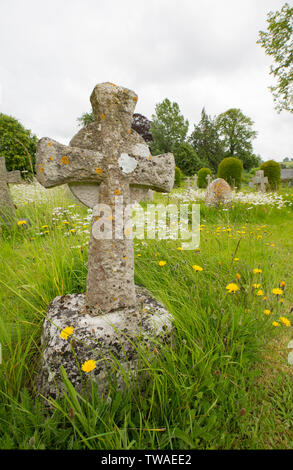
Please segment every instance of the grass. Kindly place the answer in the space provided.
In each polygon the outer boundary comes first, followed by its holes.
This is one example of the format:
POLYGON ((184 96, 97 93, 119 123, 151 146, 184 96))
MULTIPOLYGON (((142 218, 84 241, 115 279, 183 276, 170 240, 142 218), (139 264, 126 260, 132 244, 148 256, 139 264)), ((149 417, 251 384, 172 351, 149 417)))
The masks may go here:
MULTIPOLYGON (((87 268, 87 243, 90 218, 85 208, 76 205, 65 189, 45 191, 45 197, 25 205, 20 201, 17 211, 18 219, 30 219, 31 226, 20 226, 9 232, 4 229, 0 243, 0 299, 1 303, 0 336, 3 358, 0 370, 0 448, 5 449, 284 449, 293 447, 293 425, 292 368, 287 365, 287 344, 292 338, 292 326, 286 326, 279 320, 282 315, 293 322, 291 309, 293 303, 292 284, 293 214, 292 207, 255 206, 249 212, 246 205, 238 203, 227 211, 208 208, 201 202, 201 238, 200 251, 181 251, 179 241, 135 241, 135 281, 148 288, 174 316, 175 336, 171 344, 150 352, 147 357, 140 353, 140 380, 136 381, 125 392, 117 391, 112 383, 108 397, 101 399, 93 386, 91 399, 76 393, 63 371, 66 393, 63 399, 51 402, 51 407, 36 391, 35 384, 41 352, 40 340, 42 324, 49 303, 57 295, 85 291, 87 268), (284 295, 277 297, 271 291, 285 281, 284 295), (230 283, 236 283, 239 289, 234 295, 225 288, 230 283), (255 268, 262 269, 259 274, 252 273, 255 268), (192 267, 196 265, 203 269, 197 272, 192 267), (272 326, 273 321, 280 323, 279 327, 272 326), (163 267, 158 264, 162 260, 167 262, 163 267), (260 288, 253 288, 253 284, 260 284, 260 288), (270 310, 270 315, 265 315, 264 310, 270 310), (264 295, 256 295, 261 289, 264 295)), ((287 189, 281 192, 286 199, 292 200, 292 190, 287 189)), ((172 201, 172 196, 157 196, 158 201, 172 201)))

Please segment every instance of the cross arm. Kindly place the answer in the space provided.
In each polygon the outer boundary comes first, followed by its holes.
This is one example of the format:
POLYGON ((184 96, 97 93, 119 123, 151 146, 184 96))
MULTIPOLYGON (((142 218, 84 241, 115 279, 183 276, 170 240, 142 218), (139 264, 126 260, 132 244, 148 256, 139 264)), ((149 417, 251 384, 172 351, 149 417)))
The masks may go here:
POLYGON ((136 162, 136 168, 130 175, 129 182, 131 186, 138 187, 142 187, 160 192, 170 192, 172 189, 174 184, 175 166, 175 162, 173 154, 169 153, 156 156, 151 156, 147 146, 137 145, 129 154, 129 158, 135 158, 136 162))
POLYGON ((104 175, 105 165, 103 161, 103 155, 99 152, 73 147, 63 145, 52 139, 46 138, 41 138, 37 144, 36 157, 36 172, 38 181, 44 186, 48 188, 68 183, 87 182, 92 182, 101 183, 104 179, 104 175))

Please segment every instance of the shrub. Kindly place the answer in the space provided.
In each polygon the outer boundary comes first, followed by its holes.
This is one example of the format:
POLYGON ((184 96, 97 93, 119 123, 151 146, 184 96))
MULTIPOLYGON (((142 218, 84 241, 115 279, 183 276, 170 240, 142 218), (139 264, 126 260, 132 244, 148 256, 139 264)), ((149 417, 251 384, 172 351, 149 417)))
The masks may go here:
POLYGON ((178 166, 185 175, 190 176, 194 175, 201 167, 202 163, 192 146, 188 143, 184 142, 175 147, 173 152, 175 159, 176 166, 178 166))
POLYGON ((197 184, 199 188, 206 188, 208 183, 206 178, 208 174, 212 175, 212 171, 208 168, 201 168, 198 172, 198 177, 197 184))
POLYGON ((241 186, 241 180, 243 168, 243 163, 240 159, 232 157, 227 157, 221 161, 218 167, 218 177, 223 179, 228 182, 231 187, 235 187, 240 188, 241 186))
POLYGON ((269 185, 272 190, 276 190, 278 187, 281 181, 281 167, 279 163, 272 160, 263 163, 260 167, 260 169, 264 171, 264 176, 268 177, 268 179, 269 185))
POLYGON ((181 183, 182 176, 182 172, 176 165, 175 170, 175 186, 180 187, 181 183))

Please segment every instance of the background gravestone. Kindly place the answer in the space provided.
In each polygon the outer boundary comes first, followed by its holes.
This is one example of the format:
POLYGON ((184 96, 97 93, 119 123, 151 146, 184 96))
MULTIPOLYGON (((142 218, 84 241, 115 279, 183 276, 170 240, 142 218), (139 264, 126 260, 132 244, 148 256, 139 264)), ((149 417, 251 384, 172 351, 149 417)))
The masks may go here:
POLYGON ((18 184, 22 183, 20 171, 7 172, 4 157, 0 157, 0 223, 3 222, 7 225, 11 225, 16 219, 15 209, 9 189, 8 184, 18 184))
POLYGON ((91 375, 103 394, 107 389, 106 375, 114 375, 121 386, 123 381, 117 369, 117 361, 129 370, 137 368, 138 355, 136 347, 141 341, 151 349, 153 342, 168 340, 172 329, 172 317, 147 291, 134 285, 134 264, 132 239, 127 232, 132 215, 125 212, 122 237, 115 238, 112 231, 117 209, 116 205, 123 195, 123 209, 131 200, 131 186, 149 188, 168 193, 174 185, 175 162, 172 154, 168 154, 152 157, 146 144, 130 130, 132 114, 138 97, 130 90, 108 83, 104 83, 96 86, 91 96, 92 105, 95 115, 95 121, 79 131, 70 142, 70 146, 65 146, 47 138, 40 139, 37 146, 36 160, 37 178, 46 188, 68 183, 73 192, 89 207, 93 207, 93 218, 88 262, 87 293, 66 295, 55 299, 49 307, 43 327, 42 343, 45 347, 38 387, 46 395, 55 394, 62 389, 59 366, 63 365, 69 378, 76 387, 80 387, 81 379, 76 360, 81 364, 90 358, 98 362, 91 375), (71 343, 59 333, 67 327, 71 327, 74 332, 74 355, 71 343), (104 232, 101 238, 97 229, 103 217, 104 232), (111 232, 111 237, 104 236, 111 232))
POLYGON ((211 206, 217 206, 221 204, 229 204, 232 199, 232 193, 231 188, 227 182, 224 179, 218 178, 213 181, 209 185, 206 191, 205 201, 206 205, 211 206))

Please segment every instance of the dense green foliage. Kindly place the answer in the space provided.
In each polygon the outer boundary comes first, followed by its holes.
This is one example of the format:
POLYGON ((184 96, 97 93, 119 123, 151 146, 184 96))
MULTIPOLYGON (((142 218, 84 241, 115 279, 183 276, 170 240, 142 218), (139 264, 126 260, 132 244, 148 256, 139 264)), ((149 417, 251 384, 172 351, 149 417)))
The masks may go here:
POLYGON ((202 164, 201 160, 198 157, 192 146, 188 142, 183 142, 176 146, 173 151, 174 156, 176 165, 180 168, 185 175, 190 176, 194 175, 197 171, 201 168, 202 164))
POLYGON ((37 137, 29 130, 25 129, 23 125, 16 119, 10 116, 0 113, 0 156, 5 157, 7 170, 16 170, 25 171, 30 173, 34 173, 35 156, 37 137))
POLYGON ((293 7, 285 3, 280 11, 270 12, 267 17, 267 31, 260 31, 258 43, 265 49, 265 53, 273 58, 275 65, 270 67, 270 72, 277 80, 277 84, 269 89, 273 92, 273 95, 277 111, 286 110, 293 113, 293 101, 292 97, 293 91, 292 87, 293 79, 293 7))
POLYGON ((272 160, 271 160, 264 162, 260 167, 260 169, 264 171, 264 176, 268 177, 269 185, 272 190, 276 190, 279 186, 281 181, 281 166, 279 163, 272 160))
POLYGON ((181 169, 176 166, 175 169, 175 179, 174 183, 176 187, 180 187, 182 178, 182 173, 181 169))
POLYGON ((208 168, 202 168, 198 171, 197 175, 198 177, 197 184, 199 188, 206 188, 208 184, 207 177, 208 174, 212 175, 212 171, 208 168))
POLYGON ((242 173, 243 169, 243 164, 241 160, 237 158, 231 157, 227 157, 220 162, 218 169, 218 177, 223 179, 228 182, 231 187, 236 187, 239 189, 241 186, 242 173))
POLYGON ((152 120, 150 130, 153 139, 150 143, 151 150, 154 155, 164 153, 171 152, 182 143, 184 142, 188 131, 189 123, 184 118, 180 111, 178 104, 175 102, 171 103, 169 99, 166 98, 163 102, 156 105, 154 115, 152 115, 152 120))
POLYGON ((238 158, 242 160, 244 169, 249 170, 253 167, 260 165, 259 157, 256 157, 253 153, 252 140, 256 137, 257 133, 252 128, 254 122, 248 117, 244 115, 240 109, 232 108, 217 117, 217 126, 224 148, 226 157, 230 156, 238 158))
POLYGON ((198 156, 203 163, 203 165, 207 166, 215 172, 217 171, 218 165, 224 157, 224 150, 222 142, 220 139, 219 133, 216 121, 216 118, 209 117, 203 108, 201 115, 201 119, 197 125, 194 125, 194 129, 189 138, 189 141, 195 150, 198 156))

